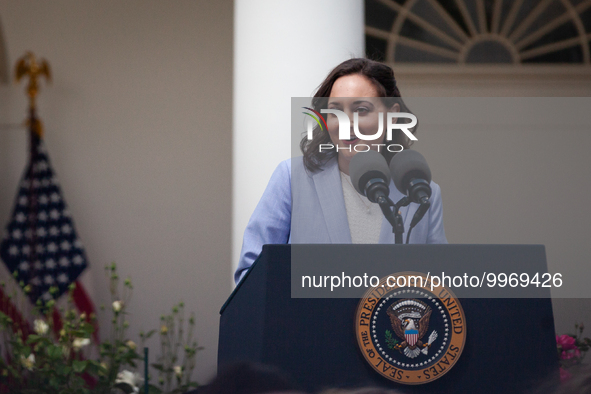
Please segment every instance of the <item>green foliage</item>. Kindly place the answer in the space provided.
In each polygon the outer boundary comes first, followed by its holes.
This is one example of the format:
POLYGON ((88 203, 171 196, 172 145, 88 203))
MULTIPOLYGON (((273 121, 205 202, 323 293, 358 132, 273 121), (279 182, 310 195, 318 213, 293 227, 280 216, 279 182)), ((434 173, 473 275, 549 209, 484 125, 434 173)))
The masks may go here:
MULTIPOLYGON (((95 369, 99 363, 93 360, 84 360, 82 353, 83 347, 87 346, 94 329, 95 316, 80 316, 72 310, 72 293, 75 287, 71 286, 68 295, 68 304, 62 320, 63 327, 58 335, 54 335, 53 308, 55 304, 52 299, 44 304, 36 303, 33 312, 37 317, 34 322, 34 333, 25 337, 22 328, 17 326, 11 318, 0 312, 0 328, 4 341, 4 349, 7 354, 6 359, 0 359, 0 386, 9 387, 11 392, 61 394, 90 393, 86 383, 82 377, 82 373, 95 369)), ((56 289, 52 288, 49 294, 56 294, 56 289)), ((24 287, 23 292, 28 292, 24 287)))
MULTIPOLYGON (((184 304, 182 302, 172 308, 171 314, 161 316, 160 339, 161 353, 157 360, 157 362, 151 365, 157 372, 160 389, 164 393, 170 394, 183 393, 198 386, 198 383, 191 380, 192 373, 195 367, 195 359, 198 352, 203 349, 193 337, 193 333, 195 324, 195 319, 193 315, 185 322, 184 309, 184 304)), ((148 336, 154 333, 149 331, 148 336)))
POLYGON ((575 337, 575 342, 577 347, 582 353, 582 358, 584 357, 586 353, 591 347, 591 339, 587 337, 583 338, 582 334, 585 328, 583 323, 579 324, 575 324, 575 330, 576 334, 571 336, 575 337))
MULTIPOLYGON (((39 301, 34 307, 33 313, 35 317, 34 332, 25 337, 23 328, 6 315, 0 311, 0 333, 3 337, 2 352, 6 359, 0 357, 0 393, 7 387, 11 393, 36 394, 100 394, 129 393, 138 389, 143 392, 142 378, 138 374, 127 370, 143 369, 143 357, 137 353, 138 346, 128 338, 127 331, 129 327, 127 307, 130 301, 133 287, 130 279, 125 279, 120 287, 116 263, 105 266, 111 297, 111 308, 100 308, 110 310, 111 325, 108 338, 99 345, 91 344, 97 317, 78 313, 73 306, 74 284, 69 289, 66 308, 62 311, 62 327, 56 335, 54 328, 53 313, 56 302, 52 299, 44 304, 39 301), (89 357, 87 350, 95 345, 98 358, 89 357), (96 383, 90 386, 85 379, 89 377, 96 383)), ((150 384, 150 394, 171 393, 181 393, 198 386, 191 378, 197 352, 202 349, 193 338, 194 316, 188 320, 188 329, 185 335, 184 304, 173 306, 172 315, 162 316, 160 329, 140 333, 141 347, 155 334, 159 332, 162 353, 153 367, 158 373, 160 385, 150 384)), ((20 286, 25 294, 31 291, 21 281, 20 286)), ((10 301, 17 300, 17 291, 9 296, 10 301)), ((49 293, 54 297, 57 293, 57 288, 52 288, 49 293)), ((13 275, 18 280, 18 272, 13 275)))
POLYGON ((97 370, 97 383, 94 389, 95 393, 110 393, 115 384, 122 369, 127 368, 135 369, 138 361, 142 359, 136 350, 137 346, 127 337, 128 323, 126 317, 128 316, 127 307, 130 303, 133 287, 129 278, 124 280, 123 285, 121 286, 116 264, 112 264, 105 266, 105 274, 109 281, 109 287, 111 302, 111 308, 100 308, 103 310, 107 309, 110 311, 111 325, 108 339, 103 341, 99 347, 99 367, 97 370))
POLYGON ((385 332, 386 344, 389 349, 394 349, 398 342, 393 336, 390 330, 386 330, 385 332))

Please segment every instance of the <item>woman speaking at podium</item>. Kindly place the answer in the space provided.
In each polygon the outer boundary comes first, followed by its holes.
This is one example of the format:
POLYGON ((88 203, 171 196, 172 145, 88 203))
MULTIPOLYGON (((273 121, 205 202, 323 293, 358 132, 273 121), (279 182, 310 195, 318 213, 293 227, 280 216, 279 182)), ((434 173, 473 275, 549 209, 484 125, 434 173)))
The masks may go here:
MULTIPOLYGON (((386 140, 386 132, 373 141, 364 141, 356 138, 352 126, 349 139, 339 139, 339 123, 335 115, 326 114, 326 128, 314 127, 312 140, 304 137, 300 144, 303 156, 281 162, 274 172, 263 195, 250 219, 245 231, 239 264, 234 279, 238 283, 259 255, 264 244, 307 243, 361 243, 366 244, 395 243, 391 225, 384 217, 378 204, 371 202, 353 188, 349 175, 349 163, 357 151, 354 147, 358 144, 366 144, 379 151, 389 161, 395 153, 383 147, 395 144, 408 149, 411 141, 399 129, 394 132, 391 140, 386 140), (330 145, 332 149, 319 149, 330 145)), ((381 63, 361 58, 354 58, 340 64, 330 72, 317 91, 312 102, 315 111, 320 112, 321 107, 343 111, 352 120, 357 112, 359 132, 364 135, 374 135, 379 127, 378 113, 397 112, 410 112, 402 100, 391 68, 381 63)), ((439 186, 431 181, 431 207, 410 235, 410 243, 447 243, 442 218, 442 206, 439 186)), ((413 203, 399 210, 405 223, 409 222, 419 205, 413 203)), ((390 197, 395 203, 404 196, 391 184, 390 197)))

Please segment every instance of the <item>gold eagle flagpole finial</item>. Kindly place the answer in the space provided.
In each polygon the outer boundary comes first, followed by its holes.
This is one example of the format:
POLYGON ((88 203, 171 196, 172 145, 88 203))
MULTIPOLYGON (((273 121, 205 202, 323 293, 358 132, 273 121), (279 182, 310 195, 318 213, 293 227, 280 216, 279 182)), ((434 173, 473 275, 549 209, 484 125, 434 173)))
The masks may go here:
POLYGON ((18 60, 15 69, 15 76, 16 82, 18 82, 25 77, 29 76, 29 82, 26 90, 29 98, 29 119, 28 121, 30 129, 36 133, 41 138, 43 133, 41 122, 36 118, 36 100, 39 90, 39 80, 44 76, 47 82, 51 82, 51 71, 48 62, 44 59, 37 60, 35 56, 32 52, 28 52, 18 60))

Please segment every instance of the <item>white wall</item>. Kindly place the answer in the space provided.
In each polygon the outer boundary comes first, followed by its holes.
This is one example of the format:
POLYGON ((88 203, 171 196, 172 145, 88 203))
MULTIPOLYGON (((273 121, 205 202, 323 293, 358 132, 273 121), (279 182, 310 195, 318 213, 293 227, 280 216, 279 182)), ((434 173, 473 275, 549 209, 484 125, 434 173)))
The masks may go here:
MULTIPOLYGON (((591 66, 560 67, 542 66, 510 68, 488 66, 475 68, 393 65, 403 97, 441 97, 441 104, 430 109, 411 107, 420 120, 417 149, 425 155, 433 171, 433 179, 441 185, 444 204, 444 221, 449 243, 516 243, 545 245, 549 270, 563 274, 568 283, 576 283, 578 289, 588 289, 586 284, 591 276, 590 256, 591 212, 588 201, 591 184, 591 159, 589 155, 591 119, 588 114, 591 92, 591 66), (499 111, 505 100, 495 100, 490 97, 534 97, 514 102, 521 104, 499 111), (463 117, 442 116, 440 108, 448 108, 456 102, 463 117), (545 97, 570 97, 569 101, 539 100, 545 97), (526 102, 534 104, 527 112, 520 111, 526 102), (468 100, 458 100, 453 97, 474 97, 468 100), (559 103, 568 103, 568 106, 551 107, 559 103), (488 106, 489 112, 482 110, 488 106)), ((554 298, 553 303, 556 330, 558 334, 574 332, 574 322, 591 322, 591 299, 587 290, 583 298, 554 298)), ((429 102, 421 99, 413 99, 417 102, 429 102)))
MULTIPOLYGON (((198 355, 197 378, 204 383, 216 369, 219 309, 230 292, 231 175, 232 51, 233 5, 231 0, 205 1, 109 0, 93 1, 59 0, 50 2, 0 0, 0 13, 10 68, 27 49, 48 59, 53 69, 53 85, 43 86, 39 99, 39 114, 45 125, 46 144, 92 266, 96 305, 108 304, 108 290, 102 267, 115 260, 122 276, 131 276, 135 287, 130 307, 130 333, 135 340, 139 330, 159 327, 159 317, 183 299, 187 310, 195 312, 197 338, 206 349, 198 355)), ((18 181, 26 160, 26 133, 24 129, 0 127, 0 224, 7 223, 18 181)), ((27 106, 22 84, 0 87, 0 124, 17 124, 24 119, 27 106)), ((109 325, 108 319, 102 318, 103 336, 109 325)), ((160 345, 152 340, 153 357, 160 345)))

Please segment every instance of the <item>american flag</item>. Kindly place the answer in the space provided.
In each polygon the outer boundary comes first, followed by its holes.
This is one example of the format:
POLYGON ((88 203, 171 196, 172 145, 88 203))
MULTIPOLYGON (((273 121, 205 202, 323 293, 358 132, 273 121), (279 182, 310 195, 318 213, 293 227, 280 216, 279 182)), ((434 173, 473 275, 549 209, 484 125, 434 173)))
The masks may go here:
MULTIPOLYGON (((44 142, 35 130, 30 130, 31 138, 29 163, 20 183, 12 215, 0 247, 0 256, 11 273, 17 273, 17 281, 23 286, 30 285, 29 299, 34 304, 40 299, 44 302, 52 298, 48 290, 53 286, 59 289, 53 298, 57 298, 67 291, 70 284, 75 283, 81 274, 89 265, 81 242, 77 235, 71 215, 64 200, 56 175, 52 169, 44 142)), ((74 301, 78 309, 89 314, 94 312, 93 304, 80 283, 76 283, 76 289, 74 293, 74 301)))

